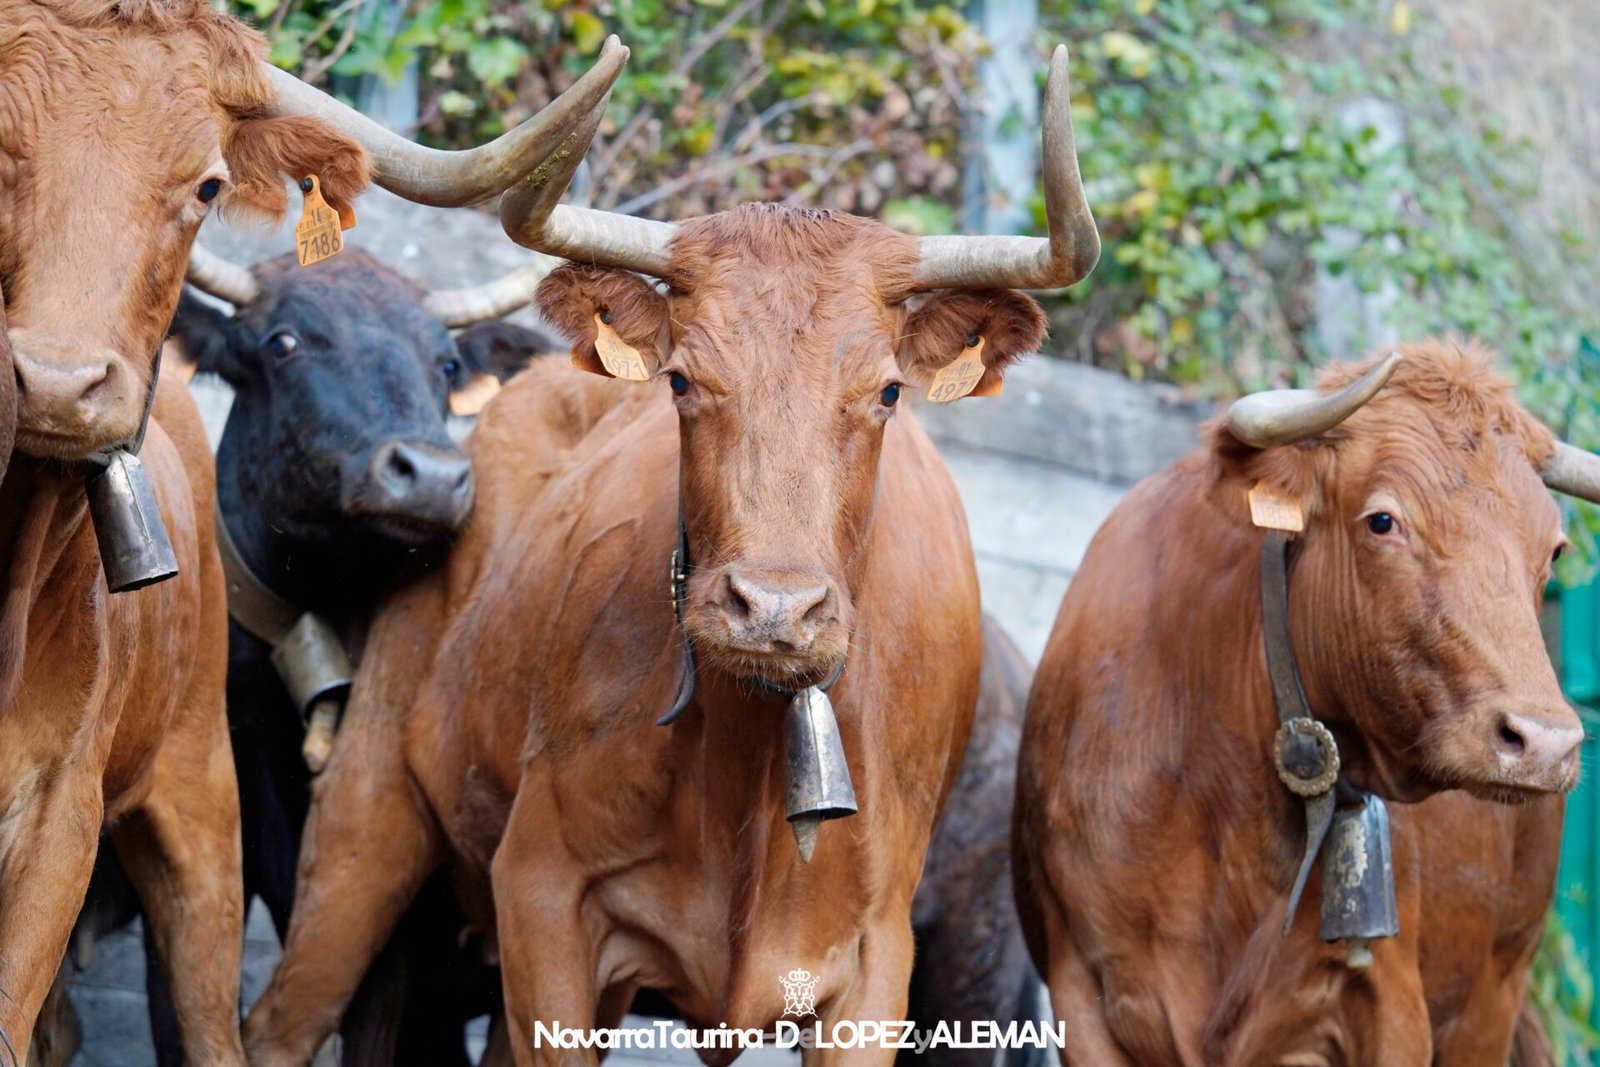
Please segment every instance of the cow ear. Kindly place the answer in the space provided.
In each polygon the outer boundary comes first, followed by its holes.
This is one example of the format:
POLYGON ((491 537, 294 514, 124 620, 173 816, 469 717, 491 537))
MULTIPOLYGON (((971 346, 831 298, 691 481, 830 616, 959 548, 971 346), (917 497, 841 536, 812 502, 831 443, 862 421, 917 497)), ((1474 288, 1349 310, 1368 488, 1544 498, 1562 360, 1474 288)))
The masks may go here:
POLYGON ((455 339, 463 364, 473 373, 492 376, 503 383, 525 368, 536 357, 555 353, 564 346, 546 333, 509 322, 494 320, 476 324, 460 332, 455 339))
POLYGON ((908 380, 926 390, 930 400, 946 403, 967 395, 988 396, 1000 394, 1005 368, 1036 350, 1046 334, 1046 319, 1034 299, 1013 290, 954 290, 933 295, 918 307, 909 318, 897 359, 908 380))
POLYGON ((571 363, 577 368, 603 375, 641 381, 654 377, 667 355, 668 301, 643 278, 633 272, 569 264, 555 270, 540 282, 535 299, 545 318, 572 341, 571 363))
POLYGON ((1324 449, 1288 445, 1261 449, 1238 440, 1229 429, 1226 416, 1208 422, 1202 433, 1210 440, 1215 492, 1227 510, 1248 515, 1253 525, 1292 530, 1321 509, 1322 471, 1331 458, 1324 449))
POLYGON ((229 366, 228 352, 230 348, 227 337, 232 321, 229 314, 197 296, 187 285, 182 292, 177 310, 168 332, 171 343, 164 349, 165 354, 175 355, 180 368, 177 373, 186 380, 196 372, 213 373, 233 381, 235 368, 229 366))
POLYGON ((460 332, 455 339, 463 368, 461 375, 462 383, 450 393, 450 410, 455 415, 474 416, 497 393, 501 385, 522 370, 536 357, 555 353, 562 346, 545 333, 515 324, 496 320, 476 324, 460 332))
POLYGON ((351 210, 351 202, 368 186, 371 174, 371 160, 363 145, 313 119, 299 115, 236 120, 230 130, 223 150, 231 175, 231 184, 221 205, 225 215, 254 215, 280 221, 288 207, 284 183, 315 174, 325 201, 343 216, 351 210))

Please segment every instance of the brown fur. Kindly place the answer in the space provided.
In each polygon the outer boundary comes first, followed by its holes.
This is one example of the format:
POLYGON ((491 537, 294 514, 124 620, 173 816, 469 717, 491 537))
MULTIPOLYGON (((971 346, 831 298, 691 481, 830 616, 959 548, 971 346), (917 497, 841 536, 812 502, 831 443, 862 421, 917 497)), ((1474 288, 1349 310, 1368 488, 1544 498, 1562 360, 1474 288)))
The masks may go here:
POLYGON ((209 518, 214 505, 210 456, 197 410, 180 382, 162 385, 142 454, 178 557, 178 577, 133 593, 108 594, 79 474, 54 472, 27 458, 15 457, 0 488, 0 544, 8 569, 0 637, 9 652, 0 684, 9 695, 0 725, 0 799, 9 814, 0 856, 0 946, 0 1033, 18 1053, 28 1047, 35 1020, 66 949, 104 827, 143 897, 160 952, 171 973, 190 1062, 241 1062, 236 1013, 242 931, 237 802, 223 704, 227 628, 223 585, 209 518))
POLYGON ((258 66, 265 49, 259 34, 200 0, 174 0, 168 3, 11 3, 0 7, 0 283, 6 291, 10 341, 24 387, 19 399, 19 447, 30 454, 73 460, 134 432, 153 358, 176 308, 189 246, 209 207, 196 196, 206 179, 224 179, 216 207, 280 216, 285 208, 282 180, 319 172, 329 203, 343 206, 366 185, 370 164, 361 146, 309 119, 263 117, 271 88, 258 66), (78 403, 78 393, 102 367, 107 375, 90 404, 78 403))
POLYGON ((538 365, 512 381, 486 408, 470 445, 480 482, 480 506, 442 577, 408 591, 380 612, 339 740, 312 807, 285 960, 246 1026, 255 1064, 302 1062, 334 1024, 362 971, 420 881, 449 856, 479 923, 494 932, 503 969, 510 1043, 519 1062, 553 1062, 556 1050, 531 1048, 532 1020, 610 1026, 642 986, 664 992, 694 1025, 767 1026, 783 1012, 779 975, 799 966, 816 973, 822 1019, 902 1018, 912 957, 911 902, 934 820, 955 776, 972 720, 982 648, 975 577, 962 509, 948 474, 911 414, 883 406, 884 386, 907 378, 906 308, 916 244, 867 220, 760 205, 682 224, 665 294, 620 273, 565 267, 544 283, 540 307, 586 352, 598 310, 661 371, 692 383, 680 399, 661 381, 623 384, 538 365), (752 674, 797 685, 821 679, 843 656, 846 667, 832 691, 861 812, 824 828, 809 866, 798 857, 782 806, 781 700, 754 689, 752 674), (755 648, 735 636, 728 597, 732 575, 753 573, 827 592, 787 643, 755 648), (677 535, 680 486, 693 561, 685 623, 700 659, 696 700, 670 730, 652 725, 678 692, 684 643, 661 577, 677 535))
MULTIPOLYGON (((1066 1064, 1503 1065, 1554 882, 1563 804, 1556 795, 1509 807, 1442 790, 1461 785, 1508 800, 1571 786, 1570 768, 1530 768, 1512 778, 1491 758, 1493 714, 1505 707, 1561 725, 1569 715, 1541 641, 1535 612, 1561 532, 1558 513, 1535 472, 1552 445, 1479 351, 1434 343, 1411 346, 1390 385, 1334 432, 1304 444, 1256 452, 1214 426, 1206 448, 1136 487, 1098 533, 1067 595, 1029 700, 1014 839, 1020 908, 1034 958, 1051 987, 1057 1017, 1070 1023, 1066 1064), (1250 525, 1244 492, 1259 479, 1294 495, 1308 516, 1291 568, 1291 632, 1313 712, 1335 730, 1349 779, 1390 799, 1401 936, 1374 943, 1370 970, 1346 968, 1342 949, 1316 939, 1321 882, 1314 873, 1289 937, 1278 933, 1305 832, 1300 804, 1278 783, 1270 757, 1277 718, 1266 677, 1259 609, 1259 532, 1250 525), (1375 499, 1399 518, 1404 544, 1374 540, 1363 520, 1375 499)), ((1324 377, 1331 388, 1365 369, 1344 366, 1324 377)))

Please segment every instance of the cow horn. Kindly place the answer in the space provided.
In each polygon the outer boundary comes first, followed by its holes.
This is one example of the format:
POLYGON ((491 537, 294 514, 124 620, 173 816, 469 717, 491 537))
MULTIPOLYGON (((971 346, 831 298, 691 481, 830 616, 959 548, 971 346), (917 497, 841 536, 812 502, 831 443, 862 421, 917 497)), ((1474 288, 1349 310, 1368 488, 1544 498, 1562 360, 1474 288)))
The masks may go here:
POLYGON ((187 281, 203 292, 239 307, 253 303, 260 294, 260 285, 251 271, 219 255, 212 253, 196 242, 191 247, 187 270, 187 281))
POLYGON ((920 239, 921 259, 915 275, 920 288, 1008 288, 1041 289, 1071 286, 1087 275, 1098 261, 1101 241, 1082 186, 1071 119, 1067 47, 1058 45, 1052 56, 1043 106, 1042 166, 1048 230, 1048 238, 1016 236, 928 236, 920 239))
POLYGON ((1600 456, 1563 442, 1557 442, 1554 453, 1541 472, 1544 483, 1553 490, 1595 503, 1600 503, 1600 456))
POLYGON ((364 145, 372 157, 376 183, 407 199, 432 206, 455 207, 481 202, 504 190, 520 178, 543 167, 548 159, 576 152, 580 157, 592 133, 591 125, 581 141, 575 140, 591 115, 606 99, 630 53, 614 36, 608 37, 594 66, 565 92, 532 118, 488 144, 458 152, 435 150, 409 141, 286 72, 263 63, 263 72, 275 91, 268 113, 279 116, 298 115, 312 116, 364 145))
POLYGON ((1355 381, 1332 394, 1324 394, 1312 389, 1271 390, 1242 397, 1231 406, 1227 415, 1229 431, 1240 441, 1257 448, 1289 445, 1324 433, 1338 425, 1373 398, 1388 381, 1401 359, 1399 352, 1393 352, 1355 381))
POLYGON ((571 142, 575 149, 552 161, 547 169, 530 173, 503 195, 500 206, 501 223, 509 236, 522 246, 573 261, 631 270, 658 277, 666 275, 675 225, 606 211, 559 204, 602 117, 605 103, 603 99, 587 118, 571 142))
POLYGON ((536 253, 534 261, 488 283, 471 287, 430 292, 423 300, 424 308, 448 327, 458 328, 501 317, 530 303, 540 281, 562 262, 558 258, 536 253))
MULTIPOLYGON (((1099 256, 1099 238, 1081 184, 1071 124, 1067 51, 1061 45, 1052 58, 1044 111, 1044 181, 1050 237, 923 237, 915 276, 919 289, 966 287, 1052 288, 1074 284, 1091 270, 1099 256)), ((666 275, 675 225, 557 203, 580 162, 580 152, 555 161, 548 170, 531 173, 501 198, 501 219, 507 233, 521 245, 574 261, 634 270, 658 277, 666 275)), ((597 109, 585 126, 591 136, 601 117, 597 109)))

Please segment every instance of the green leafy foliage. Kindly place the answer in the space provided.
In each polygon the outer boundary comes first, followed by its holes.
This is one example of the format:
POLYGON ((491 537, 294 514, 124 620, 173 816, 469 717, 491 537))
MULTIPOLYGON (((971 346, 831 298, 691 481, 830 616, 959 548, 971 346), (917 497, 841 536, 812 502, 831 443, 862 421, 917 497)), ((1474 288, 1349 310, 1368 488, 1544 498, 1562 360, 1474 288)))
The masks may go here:
POLYGON ((1591 969, 1580 953, 1574 939, 1553 911, 1547 920, 1544 938, 1530 978, 1530 993, 1540 1019, 1550 1040, 1556 1063, 1576 1067, 1594 1067, 1600 1054, 1600 1032, 1595 1025, 1595 983, 1591 969))

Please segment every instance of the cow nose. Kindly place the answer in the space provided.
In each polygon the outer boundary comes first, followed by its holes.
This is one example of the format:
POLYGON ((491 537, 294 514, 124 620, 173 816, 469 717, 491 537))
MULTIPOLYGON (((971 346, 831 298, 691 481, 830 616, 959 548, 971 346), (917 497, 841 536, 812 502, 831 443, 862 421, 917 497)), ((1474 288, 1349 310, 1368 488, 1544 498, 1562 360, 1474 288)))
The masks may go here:
POLYGON ((374 450, 369 466, 370 477, 386 512, 453 525, 463 519, 473 494, 471 461, 459 452, 420 442, 390 441, 374 450))
POLYGON ((119 369, 115 360, 103 357, 84 361, 43 358, 18 345, 12 352, 18 399, 25 420, 32 426, 59 433, 71 433, 89 426, 118 400, 119 369))
POLYGON ((1519 784, 1554 790, 1565 790, 1575 783, 1580 746, 1585 734, 1581 724, 1569 708, 1562 707, 1558 712, 1505 711, 1496 719, 1493 743, 1502 773, 1519 784))
POLYGON ((836 618, 835 599, 829 585, 813 576, 762 572, 730 573, 726 577, 721 604, 724 617, 735 640, 740 644, 753 650, 785 652, 805 652, 820 632, 836 618))

